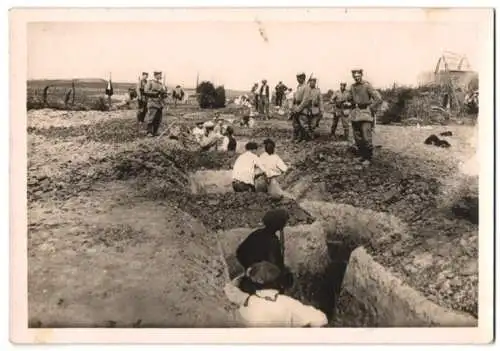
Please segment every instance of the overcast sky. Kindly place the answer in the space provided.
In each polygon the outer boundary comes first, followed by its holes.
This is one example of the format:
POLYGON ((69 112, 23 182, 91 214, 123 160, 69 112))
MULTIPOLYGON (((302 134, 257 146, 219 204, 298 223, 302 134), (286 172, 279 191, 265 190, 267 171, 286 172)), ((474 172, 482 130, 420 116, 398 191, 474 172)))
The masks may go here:
POLYGON ((295 75, 297 71, 313 72, 318 79, 320 88, 337 88, 339 80, 350 80, 350 68, 360 67, 365 70, 367 78, 376 86, 387 86, 395 82, 399 84, 415 84, 418 74, 423 71, 433 70, 440 55, 445 49, 466 55, 473 69, 477 69, 484 44, 484 37, 477 22, 345 22, 265 22, 261 24, 268 41, 263 39, 257 22, 205 22, 131 22, 127 23, 81 22, 61 22, 29 23, 28 28, 28 79, 57 78, 107 78, 107 72, 112 72, 113 81, 136 81, 140 72, 158 70, 165 71, 168 84, 181 84, 187 87, 194 86, 198 71, 202 80, 207 79, 234 89, 249 89, 253 82, 266 77, 273 87, 280 79, 286 84, 295 85, 295 75))

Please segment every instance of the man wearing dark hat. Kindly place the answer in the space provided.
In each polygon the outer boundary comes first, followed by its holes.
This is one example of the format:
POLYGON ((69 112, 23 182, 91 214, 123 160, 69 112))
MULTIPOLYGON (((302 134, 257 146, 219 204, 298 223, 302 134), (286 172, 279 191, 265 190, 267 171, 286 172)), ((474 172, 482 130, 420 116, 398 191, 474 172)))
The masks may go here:
POLYGON ((136 90, 137 92, 138 103, 137 120, 138 126, 137 126, 139 130, 143 128, 145 119, 147 112, 147 98, 144 94, 145 88, 148 82, 148 76, 149 76, 147 72, 142 72, 142 75, 138 82, 136 90))
POLYGON ((293 282, 293 277, 290 271, 285 267, 283 253, 283 244, 275 233, 283 231, 289 219, 289 215, 287 211, 283 209, 275 209, 269 211, 264 215, 263 220, 264 228, 258 229, 250 234, 240 245, 236 251, 236 257, 245 270, 254 264, 259 262, 266 261, 276 265, 282 272, 282 276, 280 279, 282 290, 290 287, 293 282))
POLYGON ((275 265, 266 261, 261 261, 249 267, 246 271, 244 275, 236 277, 232 282, 228 282, 224 288, 224 291, 228 299, 239 306, 239 314, 246 327, 322 327, 328 325, 328 320, 325 314, 321 311, 311 306, 305 305, 299 301, 280 293, 280 284, 281 270, 275 265), (251 292, 247 292, 240 288, 244 279, 254 286, 251 292))
POLYGON ((154 79, 148 82, 145 88, 144 95, 148 98, 147 107, 148 108, 147 119, 148 123, 147 128, 148 136, 156 136, 160 125, 161 124, 164 104, 164 99, 166 96, 167 92, 161 80, 162 78, 162 73, 157 70, 154 74, 154 79))
POLYGON ((293 131, 293 141, 298 142, 303 141, 307 139, 307 133, 306 128, 308 120, 308 112, 306 106, 309 101, 307 98, 309 94, 309 86, 305 83, 306 79, 305 73, 301 72, 296 75, 298 85, 295 94, 293 104, 291 111, 290 119, 292 119, 293 131))
POLYGON ((343 129, 343 134, 342 139, 347 141, 349 136, 349 122, 348 120, 350 112, 350 101, 349 103, 350 95, 346 88, 346 83, 341 81, 340 86, 340 90, 335 92, 332 97, 331 101, 334 107, 334 111, 333 122, 331 128, 331 133, 332 137, 335 137, 335 133, 340 119, 343 129))
POLYGON ((351 111, 350 115, 354 139, 363 165, 370 165, 372 158, 373 150, 372 137, 372 133, 374 121, 373 113, 382 102, 380 93, 373 88, 371 84, 363 79, 363 69, 353 69, 352 74, 354 81, 350 88, 350 92, 351 111))

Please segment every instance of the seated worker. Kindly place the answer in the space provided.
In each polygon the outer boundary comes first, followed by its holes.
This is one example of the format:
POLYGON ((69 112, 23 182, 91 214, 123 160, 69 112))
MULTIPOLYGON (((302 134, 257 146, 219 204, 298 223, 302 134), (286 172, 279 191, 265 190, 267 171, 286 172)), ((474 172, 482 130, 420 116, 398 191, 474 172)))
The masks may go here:
POLYGON ((228 151, 232 152, 236 151, 237 142, 233 135, 234 131, 232 127, 228 126, 225 130, 225 135, 222 141, 222 144, 220 149, 223 151, 228 151))
POLYGON ((268 262, 263 261, 252 266, 246 271, 246 275, 255 287, 255 292, 251 294, 245 292, 239 289, 239 283, 241 276, 236 278, 231 282, 227 283, 224 289, 225 294, 229 301, 239 306, 239 314, 246 327, 322 327, 327 325, 328 321, 326 315, 321 311, 312 306, 304 305, 299 301, 280 293, 278 287, 279 285, 278 280, 281 274, 280 269, 276 266, 268 262))
POLYGON ((246 151, 238 156, 233 167, 232 176, 232 184, 234 192, 256 192, 255 185, 256 168, 258 168, 260 172, 265 172, 263 165, 261 163, 259 158, 256 154, 258 147, 257 143, 253 142, 248 142, 245 146, 246 151))
MULTIPOLYGON (((278 231, 282 231, 286 225, 289 219, 289 215, 287 211, 283 209, 276 209, 268 211, 264 216, 263 219, 264 228, 260 228, 249 234, 247 238, 240 244, 236 251, 236 256, 238 261, 245 270, 254 264, 263 261, 269 262, 277 266, 281 270, 282 274, 280 278, 280 290, 284 291, 292 286, 293 282, 293 276, 289 270, 285 267, 283 253, 282 243, 276 234, 278 231)), ((244 285, 247 282, 243 281, 244 285)))
POLYGON ((191 132, 196 141, 196 142, 200 143, 205 133, 205 129, 203 127, 203 122, 197 122, 195 127, 193 128, 191 132))
POLYGON ((275 145, 274 141, 270 139, 265 139, 264 144, 265 152, 260 155, 261 162, 266 169, 270 176, 267 179, 267 191, 277 196, 282 196, 283 192, 277 180, 277 178, 287 172, 289 168, 283 161, 275 152, 275 145))
POLYGON ((200 141, 201 150, 204 151, 212 151, 217 150, 218 144, 219 142, 222 138, 222 136, 214 131, 214 127, 215 127, 214 123, 210 121, 204 123, 205 132, 200 141))

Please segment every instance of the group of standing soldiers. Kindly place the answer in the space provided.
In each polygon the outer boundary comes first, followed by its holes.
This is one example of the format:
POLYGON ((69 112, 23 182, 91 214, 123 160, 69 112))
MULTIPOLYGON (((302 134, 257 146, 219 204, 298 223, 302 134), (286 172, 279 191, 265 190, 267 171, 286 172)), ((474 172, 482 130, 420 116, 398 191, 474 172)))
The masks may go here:
MULTIPOLYGON (((363 165, 371 164, 373 150, 372 133, 375 121, 375 112, 382 102, 380 93, 373 88, 371 84, 363 79, 363 69, 351 70, 354 82, 347 90, 346 83, 342 81, 339 91, 335 92, 331 101, 334 106, 334 115, 330 133, 334 136, 340 119, 344 131, 343 139, 347 140, 349 135, 349 119, 352 127, 354 141, 363 165)), ((324 108, 322 95, 320 89, 316 87, 316 78, 310 78, 307 86, 304 72, 297 74, 298 87, 296 91, 290 116, 293 126, 293 141, 298 142, 311 140, 314 135, 314 130, 318 125, 324 114, 324 108)))

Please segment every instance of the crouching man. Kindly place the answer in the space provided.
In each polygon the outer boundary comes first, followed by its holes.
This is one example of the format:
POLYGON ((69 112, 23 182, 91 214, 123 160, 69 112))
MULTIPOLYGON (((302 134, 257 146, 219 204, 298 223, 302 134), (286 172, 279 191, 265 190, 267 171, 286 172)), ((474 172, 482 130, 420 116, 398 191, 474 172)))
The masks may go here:
POLYGON ((280 269, 276 266, 268 262, 263 261, 249 267, 244 275, 254 284, 255 288, 253 293, 246 293, 239 288, 239 282, 244 277, 238 277, 230 283, 226 284, 224 291, 228 299, 233 303, 239 305, 239 314, 244 324, 248 327, 324 327, 328 322, 326 315, 316 308, 302 304, 301 302, 279 292, 279 278, 281 274, 280 269))

